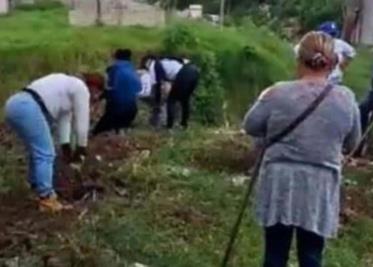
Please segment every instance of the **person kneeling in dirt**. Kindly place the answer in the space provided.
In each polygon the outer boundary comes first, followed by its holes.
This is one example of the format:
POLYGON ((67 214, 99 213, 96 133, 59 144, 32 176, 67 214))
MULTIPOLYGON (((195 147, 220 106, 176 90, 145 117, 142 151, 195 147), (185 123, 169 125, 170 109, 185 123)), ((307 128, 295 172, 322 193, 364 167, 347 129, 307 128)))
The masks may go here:
POLYGON ((171 82, 172 84, 171 88, 167 95, 166 106, 167 104, 167 128, 170 129, 174 127, 175 111, 176 103, 180 103, 182 112, 181 117, 181 126, 187 129, 190 113, 190 100, 198 84, 199 78, 199 71, 195 65, 186 60, 180 59, 173 57, 158 58, 149 54, 148 56, 144 57, 141 64, 146 67, 150 73, 151 77, 154 94, 154 102, 153 114, 151 122, 153 126, 158 127, 160 118, 161 110, 162 88, 166 82, 171 82))
POLYGON ((86 149, 88 140, 90 101, 90 93, 86 84, 79 78, 63 74, 51 74, 34 81, 21 91, 14 95, 7 101, 5 109, 5 117, 7 122, 22 140, 25 145, 29 155, 29 174, 28 181, 32 189, 37 193, 39 207, 41 211, 56 212, 71 208, 60 203, 53 187, 53 181, 54 165, 56 154, 52 136, 52 127, 56 124, 59 137, 59 141, 64 159, 69 162, 79 160, 86 155, 86 149), (70 146, 71 138, 71 128, 74 128, 75 142, 77 146, 74 154, 70 146))
POLYGON ((117 134, 122 129, 126 129, 130 127, 137 114, 137 102, 138 94, 141 90, 141 84, 140 79, 131 61, 132 52, 127 49, 118 49, 114 55, 114 63, 107 69, 108 83, 108 88, 105 93, 106 105, 105 113, 93 130, 92 135, 94 136, 104 132, 115 130, 117 134))
POLYGON ((334 68, 334 41, 329 35, 319 32, 310 32, 301 39, 297 60, 299 80, 280 82, 265 90, 244 118, 244 130, 250 135, 257 138, 266 138, 267 142, 286 129, 290 129, 293 122, 325 92, 329 92, 318 106, 294 129, 267 148, 261 164, 256 193, 256 216, 260 224, 264 229, 265 244, 264 267, 288 267, 289 253, 294 235, 296 235, 299 267, 321 267, 326 239, 336 237, 339 222, 342 157, 343 148, 350 153, 358 143, 361 135, 359 109, 353 92, 344 86, 334 85, 330 88, 329 74, 334 68))

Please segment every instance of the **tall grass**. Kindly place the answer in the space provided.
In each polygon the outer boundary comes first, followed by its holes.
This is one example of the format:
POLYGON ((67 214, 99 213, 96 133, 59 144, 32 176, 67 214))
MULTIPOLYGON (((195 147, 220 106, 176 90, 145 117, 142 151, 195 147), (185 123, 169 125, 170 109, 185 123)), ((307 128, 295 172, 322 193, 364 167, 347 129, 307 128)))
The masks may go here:
MULTIPOLYGON (((206 23, 198 22, 174 22, 164 28, 146 28, 138 26, 130 27, 71 27, 68 23, 68 17, 67 10, 54 6, 49 9, 45 8, 33 10, 17 10, 8 16, 0 17, 0 103, 4 101, 12 92, 21 88, 31 80, 51 72, 66 72, 73 73, 83 70, 103 70, 113 49, 120 47, 129 47, 133 49, 137 61, 147 51, 156 52, 166 50, 164 39, 169 38, 170 28, 182 25, 194 39, 193 43, 182 43, 176 50, 194 55, 199 54, 203 55, 207 53, 214 58, 217 73, 225 91, 226 108, 231 117, 241 117, 247 106, 261 90, 279 80, 285 80, 294 76, 294 56, 290 45, 275 35, 264 26, 259 28, 249 21, 239 27, 228 27, 222 30, 206 23)), ((361 96, 369 84, 369 52, 364 51, 351 67, 346 78, 347 84, 353 88, 361 96)), ((208 74, 208 70, 204 70, 204 74, 208 74)))
MULTIPOLYGON (((69 25, 67 19, 67 11, 61 8, 52 9, 24 10, 17 10, 9 16, 0 18, 0 99, 2 103, 10 93, 22 87, 30 80, 50 72, 75 72, 81 70, 103 70, 112 50, 119 47, 129 47, 133 49, 137 59, 148 51, 164 51, 163 42, 168 29, 174 25, 164 28, 122 27, 94 27, 74 28, 69 25)), ((191 32, 197 41, 196 47, 187 47, 193 54, 206 52, 213 53, 217 61, 218 73, 227 92, 226 96, 231 102, 240 101, 240 105, 229 105, 234 112, 242 112, 252 96, 257 94, 259 90, 277 80, 287 78, 292 71, 289 46, 264 28, 258 28, 249 23, 239 28, 227 28, 222 31, 208 24, 198 22, 194 23, 188 23, 182 22, 191 32)))

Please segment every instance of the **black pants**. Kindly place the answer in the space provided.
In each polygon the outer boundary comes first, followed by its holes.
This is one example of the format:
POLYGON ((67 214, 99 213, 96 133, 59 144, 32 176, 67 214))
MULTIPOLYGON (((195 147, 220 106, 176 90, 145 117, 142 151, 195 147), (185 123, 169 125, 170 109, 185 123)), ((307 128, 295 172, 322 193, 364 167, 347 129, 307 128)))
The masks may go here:
POLYGON ((364 133, 367 128, 369 123, 369 119, 370 115, 373 111, 373 90, 371 90, 368 95, 362 102, 359 107, 360 107, 361 118, 361 122, 362 130, 364 133))
POLYGON ((296 232, 297 246, 297 252, 299 264, 300 267, 322 267, 322 258, 325 242, 324 238, 314 233, 295 227, 279 224, 265 229, 265 254, 264 267, 286 267, 288 262, 291 245, 294 233, 296 232))
POLYGON ((181 108, 181 125, 186 128, 188 124, 190 113, 190 103, 192 95, 198 84, 199 77, 199 73, 196 67, 192 64, 188 64, 183 67, 178 74, 173 84, 169 95, 167 99, 167 127, 171 129, 174 125, 176 104, 180 102, 181 108))
MULTIPOLYGON (((361 124, 362 134, 363 132, 364 134, 367 129, 370 122, 370 118, 373 111, 373 90, 370 90, 368 94, 359 106, 361 118, 361 124)), ((365 142, 363 142, 358 149, 355 154, 356 158, 362 156, 364 147, 365 146, 365 142)))
POLYGON ((132 105, 134 106, 130 106, 125 110, 119 112, 114 110, 107 109, 104 114, 99 121, 92 132, 93 137, 94 136, 104 132, 112 131, 114 130, 117 134, 121 129, 125 129, 129 128, 136 117, 137 113, 137 105, 132 105))

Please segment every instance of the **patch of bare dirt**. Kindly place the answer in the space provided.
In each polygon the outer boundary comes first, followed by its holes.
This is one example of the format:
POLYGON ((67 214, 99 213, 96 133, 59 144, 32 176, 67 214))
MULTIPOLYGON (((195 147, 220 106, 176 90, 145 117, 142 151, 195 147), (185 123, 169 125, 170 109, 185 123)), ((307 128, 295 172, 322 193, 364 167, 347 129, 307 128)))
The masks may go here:
POLYGON ((13 256, 18 254, 23 251, 30 251, 33 247, 34 242, 37 240, 42 240, 58 233, 68 230, 73 226, 77 211, 63 213, 54 215, 39 213, 36 201, 24 195, 7 194, 9 195, 0 195, 0 230, 0 258, 13 256))
POLYGON ((199 147, 195 152, 192 159, 192 163, 198 167, 213 171, 224 171, 234 173, 246 173, 255 163, 258 151, 252 150, 246 136, 239 133, 236 133, 225 138, 218 138, 199 147))
MULTIPOLYGON (((125 164, 126 160, 142 151, 147 150, 151 151, 155 149, 161 144, 162 140, 156 136, 150 134, 133 137, 114 135, 103 135, 90 140, 89 155, 82 166, 73 167, 57 159, 55 185, 62 198, 66 201, 73 202, 75 207, 73 211, 52 215, 39 212, 36 201, 30 190, 15 188, 13 192, 0 194, 0 258, 7 258, 15 256, 22 252, 32 250, 34 242, 39 242, 57 234, 66 232, 70 230, 98 199, 106 193, 118 193, 113 191, 113 187, 117 188, 118 184, 111 184, 105 179, 119 166, 125 164)), ((23 158, 24 151, 19 141, 5 125, 0 125, 0 153, 6 151, 23 158)), ((14 163, 14 174, 20 179, 24 178, 25 160, 14 163)))

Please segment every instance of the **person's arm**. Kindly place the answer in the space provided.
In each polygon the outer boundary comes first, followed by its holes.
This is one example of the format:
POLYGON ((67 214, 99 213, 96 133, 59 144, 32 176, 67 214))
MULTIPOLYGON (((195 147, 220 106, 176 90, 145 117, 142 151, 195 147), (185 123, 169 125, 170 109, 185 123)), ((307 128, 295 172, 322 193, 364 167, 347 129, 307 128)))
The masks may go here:
POLYGON ((296 46, 295 44, 294 50, 295 56, 298 57, 299 53, 299 49, 300 45, 298 43, 296 46))
POLYGON ((110 66, 106 68, 106 75, 105 80, 106 80, 103 92, 102 93, 100 96, 100 100, 103 100, 108 99, 109 93, 113 88, 114 82, 114 74, 115 68, 114 66, 110 66))
POLYGON ((68 144, 70 144, 71 134, 71 133, 72 113, 64 113, 63 115, 59 117, 57 122, 59 139, 60 145, 65 146, 68 144))
POLYGON ((269 88, 263 92, 259 98, 253 106, 247 113, 244 119, 243 128, 247 134, 252 135, 250 136, 261 138, 266 136, 267 126, 268 120, 270 116, 270 104, 273 93, 274 88, 269 88))
POLYGON ((161 101, 162 91, 162 84, 166 79, 166 75, 162 65, 160 61, 156 61, 154 65, 155 78, 155 82, 156 82, 154 86, 155 86, 155 103, 159 105, 161 101))
POLYGON ((343 45, 343 50, 342 55, 340 59, 340 66, 342 70, 344 70, 348 67, 351 62, 356 56, 356 49, 346 42, 344 42, 343 45))
POLYGON ((73 111, 73 119, 74 133, 76 137, 77 145, 77 149, 76 154, 80 154, 77 156, 81 156, 85 154, 85 149, 88 144, 88 140, 89 126, 90 118, 89 114, 90 96, 89 91, 87 87, 82 81, 78 81, 76 85, 72 99, 73 111))
POLYGON ((135 75, 136 88, 136 92, 137 96, 139 94, 143 91, 143 84, 141 79, 139 75, 135 72, 134 76, 135 75))
POLYGON ((351 129, 349 133, 346 137, 344 143, 344 151, 348 153, 353 152, 352 150, 359 144, 361 137, 362 133, 361 126, 361 120, 359 108, 356 102, 355 103, 353 109, 353 124, 351 129))
POLYGON ((148 97, 151 93, 152 84, 151 83, 151 78, 149 74, 144 74, 142 78, 142 95, 146 97, 148 97))

